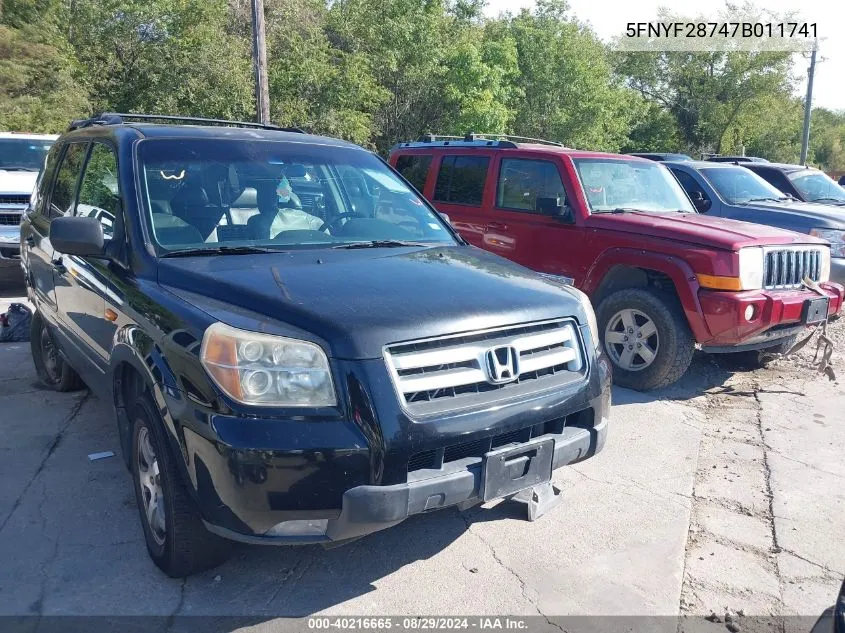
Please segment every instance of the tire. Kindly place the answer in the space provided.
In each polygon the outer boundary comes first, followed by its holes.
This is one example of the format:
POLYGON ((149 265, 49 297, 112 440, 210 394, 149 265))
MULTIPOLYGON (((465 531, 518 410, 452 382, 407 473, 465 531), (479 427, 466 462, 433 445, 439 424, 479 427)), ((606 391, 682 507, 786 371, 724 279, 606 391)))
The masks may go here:
POLYGON ((694 353, 695 341, 677 298, 667 293, 647 288, 631 288, 618 291, 606 297, 600 304, 597 311, 597 319, 604 349, 614 366, 614 384, 640 391, 645 391, 665 387, 677 381, 688 369, 694 353))
POLYGON ((163 425, 148 393, 144 393, 136 401, 132 410, 131 470, 137 503, 148 552, 154 563, 169 577, 183 578, 213 568, 225 561, 229 550, 229 542, 209 532, 203 524, 199 510, 188 490, 178 469, 177 458, 169 449, 163 425), (148 504, 155 504, 148 515, 148 504))
POLYGON ((85 388, 85 385, 75 370, 63 358, 40 313, 37 311, 32 315, 30 334, 31 351, 35 367, 39 380, 48 388, 60 392, 68 392, 85 388))

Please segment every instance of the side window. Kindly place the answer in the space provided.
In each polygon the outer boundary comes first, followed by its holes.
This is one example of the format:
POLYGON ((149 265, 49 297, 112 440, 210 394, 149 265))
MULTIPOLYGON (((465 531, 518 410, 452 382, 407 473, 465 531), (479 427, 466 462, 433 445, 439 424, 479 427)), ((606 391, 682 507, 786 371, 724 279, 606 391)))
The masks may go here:
POLYGON ((791 188, 788 180, 783 173, 777 170, 767 169, 761 169, 759 170, 752 170, 776 188, 782 191, 787 192, 791 190, 791 188))
POLYGON ((57 217, 68 215, 72 212, 76 187, 82 167, 87 148, 87 143, 72 143, 67 146, 53 188, 50 202, 51 206, 50 217, 57 217))
POLYGON ((98 219, 102 224, 104 237, 109 240, 113 235, 115 219, 120 211, 117 177, 117 164, 115 155, 111 148, 104 144, 95 142, 88 159, 79 192, 75 215, 83 217, 92 217, 98 219))
POLYGON ((496 206, 505 209, 530 212, 538 212, 537 205, 538 198, 552 198, 557 200, 559 206, 565 206, 565 192, 557 166, 553 162, 542 160, 512 159, 503 159, 500 166, 497 193, 496 206))
POLYGON ((31 200, 31 206, 34 213, 43 214, 44 210, 43 204, 47 196, 49 184, 55 171, 58 160, 61 154, 62 146, 54 145, 49 151, 47 155, 44 168, 40 172, 36 183, 31 200))
POLYGON ((432 159, 432 155, 404 155, 397 158, 396 168, 418 191, 422 192, 426 182, 427 176, 432 159))
POLYGON ((671 170, 683 188, 693 201, 695 201, 695 194, 700 193, 704 200, 709 201, 709 198, 700 185, 692 176, 681 170, 671 169, 671 170))
POLYGON ((434 196, 434 201, 472 205, 481 205, 489 163, 489 157, 479 156, 453 156, 444 157, 441 163, 437 179, 434 196))

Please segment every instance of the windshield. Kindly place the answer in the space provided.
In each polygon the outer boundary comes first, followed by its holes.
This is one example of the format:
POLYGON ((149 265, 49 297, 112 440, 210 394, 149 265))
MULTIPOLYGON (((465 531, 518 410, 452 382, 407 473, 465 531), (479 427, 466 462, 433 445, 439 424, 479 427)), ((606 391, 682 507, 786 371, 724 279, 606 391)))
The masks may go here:
POLYGON ((26 139, 13 139, 5 138, 0 140, 0 170, 14 170, 38 172, 42 169, 46 155, 54 141, 50 140, 26 139))
POLYGON ((454 238, 434 211, 378 158, 364 149, 266 141, 149 139, 140 143, 139 156, 146 210, 154 242, 164 251, 196 252, 244 252, 304 247, 391 246, 410 244, 456 244, 454 238))
POLYGON ((735 167, 701 168, 701 172, 724 199, 733 204, 742 204, 755 201, 772 201, 787 200, 786 196, 779 190, 752 171, 740 166, 735 167))
POLYGON ((658 212, 682 212, 695 213, 690 201, 676 180, 666 168, 658 163, 635 160, 592 158, 577 158, 573 160, 591 211, 597 213, 625 210, 636 210, 658 212))
POLYGON ((793 172, 787 175, 789 179, 808 201, 818 201, 845 202, 845 190, 832 179, 822 172, 813 170, 793 172))

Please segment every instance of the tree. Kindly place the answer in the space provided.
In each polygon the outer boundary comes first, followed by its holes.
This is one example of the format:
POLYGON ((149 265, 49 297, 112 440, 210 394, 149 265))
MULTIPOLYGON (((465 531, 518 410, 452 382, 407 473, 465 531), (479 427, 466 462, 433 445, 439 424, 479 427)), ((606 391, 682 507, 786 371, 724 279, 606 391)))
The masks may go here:
POLYGON ((523 10, 517 17, 507 18, 517 47, 520 74, 517 83, 523 95, 518 103, 514 127, 520 134, 559 140, 574 146, 594 149, 617 150, 627 137, 632 114, 633 96, 613 75, 607 48, 587 27, 568 17, 568 7, 563 0, 539 0, 535 11, 523 10))

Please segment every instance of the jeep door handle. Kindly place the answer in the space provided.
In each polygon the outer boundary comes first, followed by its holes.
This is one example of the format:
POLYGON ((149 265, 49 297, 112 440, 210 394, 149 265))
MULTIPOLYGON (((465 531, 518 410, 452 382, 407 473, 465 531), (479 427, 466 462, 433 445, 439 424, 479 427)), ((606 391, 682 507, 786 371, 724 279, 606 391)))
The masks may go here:
POLYGON ((489 230, 507 230, 508 227, 507 224, 496 222, 492 222, 487 224, 486 229, 489 230))

